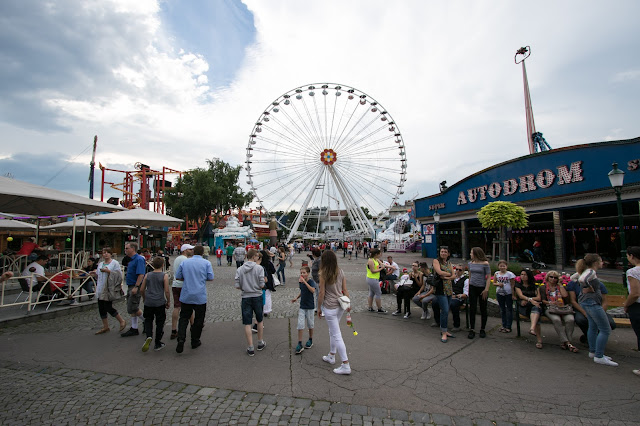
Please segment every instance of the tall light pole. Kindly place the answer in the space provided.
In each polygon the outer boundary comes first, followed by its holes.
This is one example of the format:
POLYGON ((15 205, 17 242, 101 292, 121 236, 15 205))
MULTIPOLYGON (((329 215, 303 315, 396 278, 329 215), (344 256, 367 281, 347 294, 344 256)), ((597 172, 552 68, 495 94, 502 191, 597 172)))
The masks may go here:
POLYGON ((624 227, 624 223, 622 206, 621 195, 621 190, 623 186, 625 172, 617 168, 619 167, 616 161, 612 165, 613 169, 608 174, 610 182, 616 194, 618 215, 619 230, 621 249, 620 251, 622 259, 623 269, 623 277, 622 282, 626 287, 626 275, 625 273, 628 266, 626 252, 626 245, 624 227))
POLYGON ((440 219, 440 215, 437 210, 436 210, 433 215, 434 225, 434 234, 436 250, 436 257, 437 257, 439 253, 438 244, 438 226, 440 219))

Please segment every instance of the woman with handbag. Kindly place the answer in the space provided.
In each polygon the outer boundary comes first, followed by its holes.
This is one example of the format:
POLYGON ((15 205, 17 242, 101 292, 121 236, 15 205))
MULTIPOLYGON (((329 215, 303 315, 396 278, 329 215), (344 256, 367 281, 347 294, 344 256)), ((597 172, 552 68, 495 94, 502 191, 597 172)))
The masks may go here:
POLYGON ((452 291, 452 280, 454 277, 453 266, 449 260, 450 256, 448 247, 441 247, 439 251, 439 256, 433 260, 434 281, 435 293, 436 299, 440 309, 440 320, 441 342, 446 343, 450 337, 456 337, 448 332, 448 326, 449 306, 451 301, 452 291))
POLYGON ((594 359, 594 363, 610 366, 617 366, 618 364, 612 361, 610 357, 604 355, 605 346, 611 333, 611 327, 605 311, 602 306, 602 296, 600 288, 600 282, 597 277, 596 272, 602 265, 602 260, 600 256, 596 254, 586 254, 584 258, 577 261, 576 266, 577 273, 571 278, 578 281, 582 290, 578 296, 578 302, 586 313, 589 326, 587 335, 589 347, 589 357, 594 359))
POLYGON ((570 341, 572 336, 575 324, 575 319, 573 313, 573 309, 570 304, 569 294, 562 284, 558 283, 560 278, 558 271, 550 271, 546 274, 545 283, 539 290, 539 294, 542 302, 545 308, 545 315, 552 323, 561 341, 561 348, 574 353, 580 352, 570 341))
POLYGON ((122 276, 119 263, 113 257, 113 252, 111 248, 103 248, 103 260, 98 266, 96 270, 92 271, 92 275, 97 276, 97 285, 96 294, 98 294, 98 304, 99 314, 104 327, 95 333, 96 335, 106 333, 110 331, 107 313, 118 320, 120 325, 119 331, 123 331, 126 326, 126 322, 112 305, 112 303, 116 296, 109 288, 109 283, 113 286, 117 286, 116 275, 119 274, 120 278, 120 286, 122 281, 122 276))
POLYGON ((330 340, 330 350, 328 354, 321 359, 330 364, 335 364, 335 356, 337 352, 342 360, 341 366, 333 370, 334 374, 345 375, 349 375, 351 371, 346 348, 342 336, 340 329, 340 320, 345 310, 350 311, 349 300, 349 294, 346 285, 346 279, 342 270, 338 266, 336 254, 331 250, 326 250, 322 255, 319 275, 318 316, 322 317, 323 313, 328 325, 330 340))

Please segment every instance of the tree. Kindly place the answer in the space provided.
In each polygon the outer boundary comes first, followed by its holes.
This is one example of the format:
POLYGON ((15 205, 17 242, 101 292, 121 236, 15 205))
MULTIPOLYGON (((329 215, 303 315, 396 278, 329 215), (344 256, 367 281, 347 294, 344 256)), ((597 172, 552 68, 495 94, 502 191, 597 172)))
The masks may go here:
POLYGON ((212 209, 222 213, 235 209, 241 209, 249 203, 253 198, 252 194, 243 192, 238 185, 238 180, 242 167, 240 166, 233 167, 224 161, 215 158, 207 161, 208 169, 198 168, 188 171, 179 179, 174 187, 164 195, 168 213, 173 216, 182 218, 187 217, 191 220, 197 220, 202 223, 201 232, 206 226, 208 217, 212 209))
POLYGON ((348 215, 345 215, 345 216, 342 221, 342 226, 344 231, 350 231, 354 229, 350 218, 348 215))
POLYGON ((500 230, 499 251, 499 259, 506 259, 506 228, 519 229, 524 228, 528 226, 528 215, 522 207, 510 202, 500 201, 496 201, 488 204, 483 207, 478 211, 477 215, 482 227, 486 229, 493 229, 497 228, 500 230))

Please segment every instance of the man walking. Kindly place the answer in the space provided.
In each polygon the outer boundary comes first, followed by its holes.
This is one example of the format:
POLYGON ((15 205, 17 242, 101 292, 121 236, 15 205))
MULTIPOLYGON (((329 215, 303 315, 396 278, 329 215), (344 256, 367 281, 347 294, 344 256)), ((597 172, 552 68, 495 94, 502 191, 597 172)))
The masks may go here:
POLYGON ((182 261, 176 271, 176 278, 183 281, 183 285, 180 296, 181 307, 180 316, 178 327, 178 332, 176 352, 182 354, 186 337, 186 328, 192 313, 195 313, 194 323, 191 327, 191 346, 194 350, 202 344, 200 339, 203 327, 206 310, 207 297, 206 282, 214 280, 214 273, 210 262, 202 257, 204 250, 203 246, 196 246, 194 249, 194 256, 182 261))
POLYGON ((194 246, 189 244, 182 244, 180 249, 181 253, 174 261, 173 268, 173 272, 172 291, 173 299, 172 326, 172 330, 170 338, 172 340, 177 339, 177 328, 181 306, 180 297, 183 284, 183 280, 178 280, 175 276, 178 268, 181 263, 188 258, 193 256, 194 246))
POLYGON ((138 247, 138 243, 125 243, 125 253, 130 259, 127 265, 126 273, 127 295, 127 311, 131 316, 131 328, 126 332, 121 334, 121 337, 126 337, 139 335, 138 326, 139 319, 141 319, 143 314, 139 307, 141 298, 140 293, 140 287, 144 278, 146 269, 146 262, 144 258, 137 253, 138 247))
POLYGON ((236 262, 236 267, 238 268, 243 265, 246 255, 246 250, 243 246, 242 243, 238 243, 238 244, 234 251, 233 252, 233 256, 236 262))

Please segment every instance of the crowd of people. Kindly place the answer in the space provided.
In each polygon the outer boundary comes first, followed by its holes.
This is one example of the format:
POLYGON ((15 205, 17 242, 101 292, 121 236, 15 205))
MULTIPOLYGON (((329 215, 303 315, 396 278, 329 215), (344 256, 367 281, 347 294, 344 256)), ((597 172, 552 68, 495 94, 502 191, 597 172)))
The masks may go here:
MULTIPOLYGON (((524 268, 518 277, 508 270, 508 262, 500 261, 494 275, 482 249, 476 246, 470 250, 470 262, 466 265, 452 263, 448 248, 442 246, 430 269, 426 262, 413 262, 410 269, 401 269, 390 255, 385 262, 381 260, 382 250, 371 247, 366 265, 366 281, 369 293, 367 301, 369 312, 387 313, 382 306, 381 297, 385 282, 392 282, 398 308, 393 314, 411 318, 411 303, 421 307, 423 319, 429 319, 433 310, 434 326, 440 328, 440 341, 446 344, 460 329, 460 308, 467 303, 469 311, 468 339, 476 338, 476 319, 478 308, 480 312, 479 337, 485 338, 488 313, 487 302, 491 286, 496 286, 496 297, 501 315, 499 332, 511 333, 514 315, 522 315, 531 319, 529 333, 536 337, 536 348, 543 349, 540 321, 543 315, 551 322, 561 342, 561 348, 576 354, 580 350, 571 342, 576 323, 585 333, 584 340, 595 363, 610 366, 619 365, 605 354, 606 343, 615 324, 602 305, 606 288, 598 278, 597 272, 602 266, 602 259, 597 254, 588 254, 576 264, 576 272, 565 286, 560 281, 560 274, 555 271, 546 272, 542 285, 537 285, 533 271, 524 268), (452 313, 453 326, 449 328, 449 312, 452 313)), ((139 323, 143 320, 146 339, 142 349, 147 352, 153 340, 155 322, 155 350, 161 350, 166 344, 162 341, 166 310, 173 299, 171 339, 177 339, 176 352, 183 352, 187 336, 187 325, 191 323, 190 342, 193 350, 200 346, 207 301, 206 282, 215 279, 211 262, 204 258, 204 247, 184 244, 173 264, 173 280, 169 282, 164 255, 152 259, 152 270, 147 270, 145 258, 139 254, 136 243, 127 243, 125 249, 128 259, 126 271, 123 277, 110 249, 103 250, 103 258, 92 273, 96 275, 99 313, 104 326, 95 334, 103 334, 109 331, 107 314, 117 319, 123 332, 127 323, 113 307, 112 302, 121 296, 117 290, 118 275, 127 285, 127 312, 131 317, 131 329, 122 333, 123 337, 139 335, 139 323)), ((338 266, 336 250, 311 247, 310 266, 305 260, 298 276, 299 295, 290 302, 300 304, 297 324, 298 338, 294 353, 299 354, 312 347, 315 314, 327 321, 330 340, 330 352, 322 360, 335 364, 337 354, 343 363, 333 371, 337 374, 350 374, 351 369, 340 329, 340 318, 351 307, 340 298, 349 298, 346 276, 338 266), (308 330, 308 340, 303 344, 304 329, 308 330)), ((241 292, 241 310, 248 355, 252 356, 266 347, 263 320, 271 311, 271 294, 275 289, 275 282, 285 285, 284 269, 297 249, 290 252, 287 246, 260 250, 239 245, 225 252, 236 262, 235 285, 241 292), (255 346, 253 339, 254 332, 258 337, 255 346)), ((628 247, 626 256, 633 267, 627 271, 629 297, 624 306, 640 344, 640 247, 628 247)))

